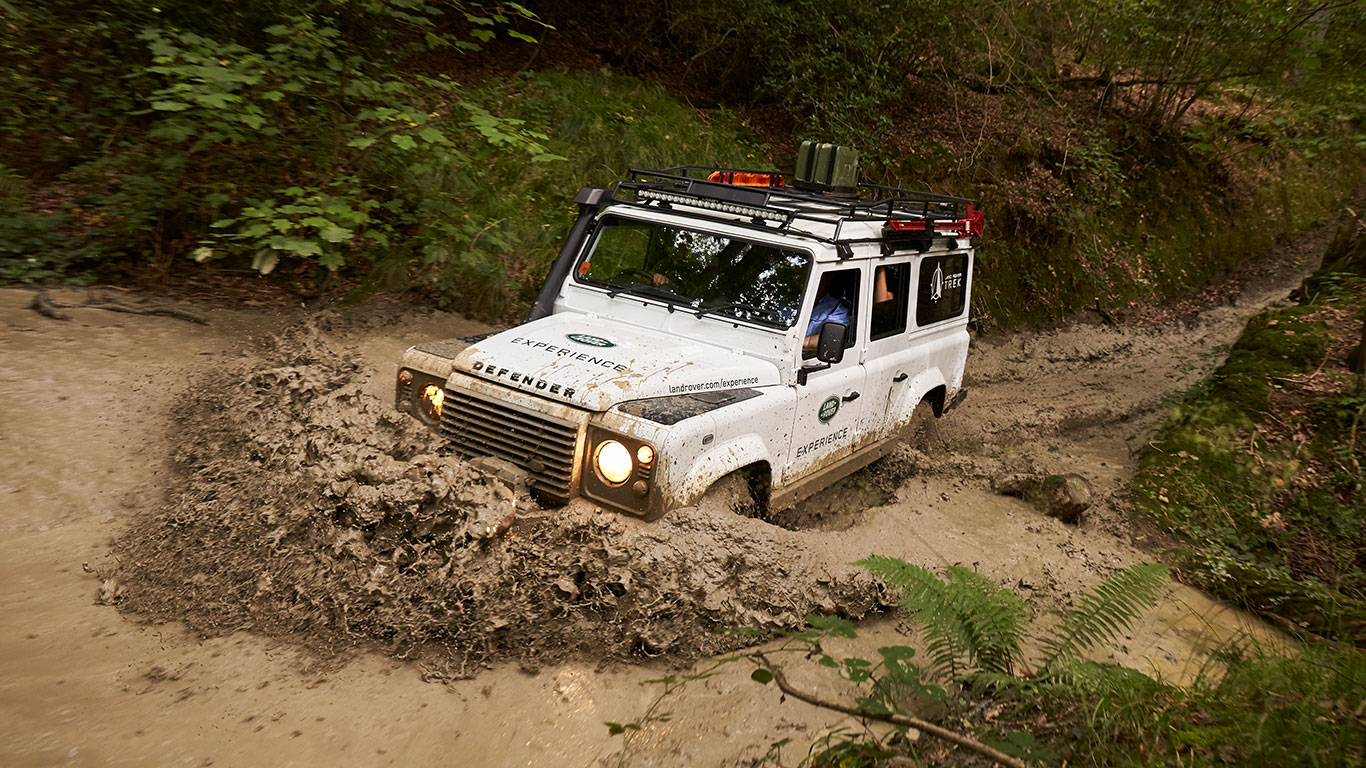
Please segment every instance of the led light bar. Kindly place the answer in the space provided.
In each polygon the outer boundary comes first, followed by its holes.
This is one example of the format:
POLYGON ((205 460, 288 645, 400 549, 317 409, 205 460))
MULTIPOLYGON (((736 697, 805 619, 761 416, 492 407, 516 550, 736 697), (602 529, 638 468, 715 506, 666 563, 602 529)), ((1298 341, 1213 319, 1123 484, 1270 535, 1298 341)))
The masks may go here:
POLYGON ((777 212, 761 208, 702 198, 671 192, 648 189, 637 189, 636 194, 637 198, 686 205, 706 209, 719 211, 777 222, 784 221, 788 218, 787 214, 777 212))

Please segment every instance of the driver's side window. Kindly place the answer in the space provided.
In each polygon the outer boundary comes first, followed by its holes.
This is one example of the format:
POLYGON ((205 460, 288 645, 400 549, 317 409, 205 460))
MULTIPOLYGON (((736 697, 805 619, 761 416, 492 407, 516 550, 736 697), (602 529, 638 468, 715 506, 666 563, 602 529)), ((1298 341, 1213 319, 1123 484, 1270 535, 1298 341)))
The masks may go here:
POLYGON ((812 302, 810 316, 803 345, 803 358, 814 357, 821 326, 827 321, 843 323, 846 327, 845 349, 853 347, 856 337, 856 324, 860 278, 860 269, 850 269, 827 271, 819 278, 812 302))

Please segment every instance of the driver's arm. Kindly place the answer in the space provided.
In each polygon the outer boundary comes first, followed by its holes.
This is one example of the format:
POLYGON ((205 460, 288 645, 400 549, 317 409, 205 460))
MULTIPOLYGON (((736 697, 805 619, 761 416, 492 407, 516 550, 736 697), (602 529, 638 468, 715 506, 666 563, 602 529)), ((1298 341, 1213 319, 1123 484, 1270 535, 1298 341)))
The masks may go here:
POLYGON ((887 266, 877 268, 875 272, 874 304, 889 301, 895 298, 893 293, 888 289, 887 282, 887 266))

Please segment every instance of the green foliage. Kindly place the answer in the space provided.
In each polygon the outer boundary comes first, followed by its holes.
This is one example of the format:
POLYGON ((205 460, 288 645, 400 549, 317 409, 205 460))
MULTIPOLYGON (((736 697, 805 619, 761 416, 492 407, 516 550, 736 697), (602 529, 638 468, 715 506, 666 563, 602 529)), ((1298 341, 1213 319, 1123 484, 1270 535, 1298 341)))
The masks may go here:
POLYGON ((1078 660, 1086 650, 1114 640, 1136 620, 1144 610, 1153 606, 1168 582, 1167 566, 1156 564, 1138 564, 1129 567, 1110 577, 1093 589, 1081 595, 1076 605, 1066 610, 1059 626, 1041 641, 1042 656, 1039 665, 1041 671, 1055 670, 1059 665, 1078 660))
POLYGON ((459 102, 454 83, 440 78, 420 78, 417 83, 378 70, 325 19, 301 16, 264 28, 269 44, 258 51, 188 33, 166 35, 154 30, 144 33, 155 63, 146 70, 164 85, 150 95, 150 109, 157 117, 147 136, 169 143, 218 171, 200 193, 238 211, 211 224, 220 234, 195 253, 198 260, 217 255, 251 255, 253 267, 266 274, 282 259, 310 261, 331 272, 348 266, 360 258, 414 262, 440 248, 442 231, 428 227, 431 192, 438 191, 447 172, 475 161, 462 147, 490 147, 501 151, 524 152, 539 160, 555 159, 541 147, 545 135, 525 130, 518 121, 498 119, 476 104, 459 102), (269 197, 248 196, 265 178, 250 184, 263 158, 293 156, 300 162, 290 176, 305 183, 272 190, 269 197))
MULTIPOLYGON (((466 93, 465 100, 496 120, 543 138, 544 155, 481 149, 469 163, 441 176, 436 184, 413 189, 422 199, 420 226, 430 239, 418 270, 446 301, 480 315, 502 317, 530 302, 568 231, 575 211, 570 201, 581 185, 609 186, 633 167, 665 167, 682 164, 761 165, 761 151, 734 115, 723 110, 704 113, 685 105, 656 85, 603 72, 544 72, 488 84, 466 93)), ((389 270, 407 274, 411 265, 402 264, 389 270)))
POLYGON ((25 182, 10 168, 0 164, 0 281, 33 282, 62 276, 69 270, 93 257, 93 249, 89 243, 72 233, 72 221, 69 212, 37 213, 30 208, 25 182))
POLYGON ((1351 650, 1310 647, 1289 652, 1231 647, 1223 655, 1224 663, 1211 665, 1188 686, 1161 683, 1129 669, 1091 664, 1076 667, 1068 678, 1023 683, 999 720, 1047 723, 1033 731, 1038 743, 1067 753, 1070 766, 1194 765, 1252 765, 1294 768, 1301 766, 1340 767, 1359 765, 1366 756, 1366 723, 1360 716, 1366 684, 1366 656, 1351 650))
MULTIPOLYGON (((166 272, 192 256, 218 269, 277 269, 304 283, 329 277, 362 291, 419 287, 443 303, 488 317, 509 318, 528 301, 573 212, 567 201, 580 184, 614 181, 626 168, 681 162, 762 167, 766 152, 743 126, 755 119, 772 135, 813 136, 860 146, 870 175, 985 198, 991 233, 975 280, 974 313, 985 326, 1037 321, 1092 307, 1108 310, 1192 292, 1273 239, 1314 219, 1358 178, 1363 133, 1366 15, 1358 3, 1305 16, 1316 4, 1254 2, 1228 8, 1204 1, 1169 12, 1151 3, 1009 2, 986 5, 932 0, 645 2, 614 9, 614 24, 594 27, 594 40, 629 71, 662 73, 701 110, 641 82, 598 73, 544 73, 459 84, 440 76, 453 55, 506 56, 510 40, 528 42, 545 27, 521 5, 444 0, 290 0, 272 4, 26 1, 5 3, 6 35, 0 36, 0 145, 36 193, 56 189, 63 201, 40 219, 6 217, 14 240, 45 251, 50 276, 105 259, 115 265, 147 262, 166 272), (1076 120, 1071 88, 1092 88, 1100 104, 1093 120, 1076 120), (1052 137, 990 130, 1002 120, 1032 126, 1067 124, 1052 137), (58 258, 59 232, 80 237, 81 259, 58 258), (1192 97, 1211 109, 1194 119, 1192 97), (479 50, 498 37, 504 48, 479 50)), ((547 4, 544 11, 576 27, 597 9, 547 4)))
POLYGON ((954 43, 961 35, 953 23, 954 13, 962 13, 967 4, 932 0, 875 0, 871 2, 825 3, 814 0, 783 2, 776 0, 688 0, 669 4, 638 3, 625 11, 617 43, 625 58, 650 66, 662 66, 661 50, 685 51, 696 82, 713 83, 723 95, 740 102, 759 101, 793 118, 800 132, 821 136, 821 140, 860 145, 867 143, 870 131, 890 126, 890 108, 907 93, 910 77, 937 71, 956 50, 954 43))
POLYGON ((889 557, 871 556, 856 563, 902 592, 902 608, 911 620, 923 626, 930 654, 938 672, 954 679, 973 669, 1004 674, 1010 674, 1021 655, 1020 644, 1023 637, 1026 612, 1018 595, 1007 589, 997 589, 982 576, 969 569, 951 565, 947 570, 945 580, 941 580, 922 567, 889 557))
MULTIPOLYGON (((1030 763, 1093 766, 1183 765, 1353 766, 1366 759, 1366 655, 1341 647, 1313 646, 1289 650, 1230 645, 1218 650, 1190 684, 1179 687, 1122 667, 1078 660, 1085 648, 1115 639, 1166 586, 1166 567, 1142 563, 1120 572, 1084 596, 1042 640, 1039 674, 1021 677, 979 671, 968 676, 972 687, 948 689, 925 683, 910 646, 877 648, 878 659, 863 659, 830 652, 829 646, 858 638, 854 623, 835 617, 808 617, 809 629, 786 634, 782 644, 721 659, 694 676, 672 676, 656 682, 666 688, 638 724, 608 723, 609 732, 631 738, 641 723, 656 720, 659 703, 693 680, 709 678, 728 663, 752 663, 751 679, 771 686, 785 668, 778 658, 813 661, 858 688, 839 703, 871 716, 913 716, 933 708, 948 708, 941 721, 978 736, 988 745, 1030 763)), ((811 748, 807 764, 814 766, 873 766, 900 755, 935 763, 937 754, 923 732, 919 741, 907 741, 905 727, 896 727, 879 737, 866 730, 837 729, 821 736, 811 748)), ((1002 601, 987 581, 967 570, 943 581, 893 558, 872 556, 860 563, 888 582, 927 602, 942 600, 951 583, 969 586, 958 598, 967 608, 987 599, 987 612, 1002 601)), ((1020 635, 1013 625, 987 646, 1018 644, 1020 635)), ((961 629, 963 617, 954 617, 952 624, 961 629)))
POLYGON ((538 21, 522 6, 400 0, 354 3, 339 0, 304 0, 245 8, 220 3, 153 6, 120 0, 82 4, 18 5, 0 61, 17 69, 14 110, 3 117, 17 127, 16 141, 68 128, 69 151, 40 161, 64 165, 101 248, 160 261, 193 254, 198 261, 225 257, 267 273, 283 260, 291 269, 352 270, 381 260, 419 262, 433 248, 428 193, 457 167, 468 165, 492 149, 547 159, 542 136, 461 100, 455 84, 444 77, 399 76, 397 68, 408 55, 438 48, 475 49, 499 29, 525 41, 538 21), (60 41, 59 55, 43 59, 50 93, 42 93, 38 68, 26 62, 48 38, 60 41), (454 13, 474 28, 474 41, 448 31, 454 13))
MULTIPOLYGON (((856 563, 901 592, 901 606, 910 620, 921 626, 937 673, 956 679, 972 673, 1009 676, 1022 661, 1021 644, 1026 632, 1026 611, 1017 593, 1007 589, 999 589, 973 570, 950 565, 943 581, 922 567, 893 558, 873 555, 856 563)), ((1117 573, 1081 596, 1077 605, 1065 611, 1059 625, 1039 640, 1042 654, 1037 666, 1040 675, 1050 674, 1079 659, 1087 650, 1113 640, 1147 609, 1152 607, 1167 584, 1167 567, 1159 564, 1136 564, 1117 573)))
POLYGON ((1101 120, 1094 130, 1062 142, 1061 137, 1036 145, 1001 146, 984 160, 980 186, 962 178, 958 191, 983 198, 989 231, 974 272, 972 316, 986 328, 1035 323, 1089 309, 1118 314, 1130 309, 1195 294, 1274 246, 1275 238, 1297 231, 1329 214, 1360 180, 1361 157, 1336 149, 1311 159, 1277 139, 1274 151, 1259 155, 1249 150, 1257 144, 1237 142, 1218 151, 1201 152, 1185 141, 1156 139, 1121 116, 1101 120))
POLYGON ((1130 180, 1123 170, 1120 157, 1112 141, 1100 131, 1091 131, 1085 141, 1069 148, 1063 160, 1064 170, 1069 163, 1076 169, 1078 193, 1107 208, 1117 208, 1130 199, 1129 184, 1130 180))

